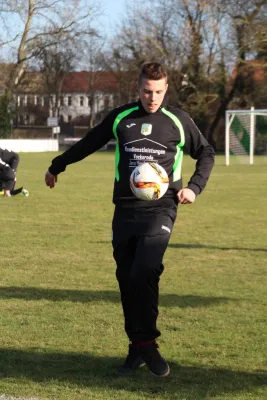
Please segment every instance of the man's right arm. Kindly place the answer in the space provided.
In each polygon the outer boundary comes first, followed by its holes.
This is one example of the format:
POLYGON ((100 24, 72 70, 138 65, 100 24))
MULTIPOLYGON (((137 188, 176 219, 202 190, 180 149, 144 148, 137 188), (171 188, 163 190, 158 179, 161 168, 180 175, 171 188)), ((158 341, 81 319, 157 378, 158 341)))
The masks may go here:
POLYGON ((63 153, 52 160, 52 163, 48 170, 51 175, 56 176, 61 172, 65 171, 66 167, 71 164, 79 161, 98 150, 106 144, 107 144, 112 137, 113 133, 112 130, 114 119, 114 112, 111 112, 102 122, 90 130, 85 137, 71 147, 63 153))

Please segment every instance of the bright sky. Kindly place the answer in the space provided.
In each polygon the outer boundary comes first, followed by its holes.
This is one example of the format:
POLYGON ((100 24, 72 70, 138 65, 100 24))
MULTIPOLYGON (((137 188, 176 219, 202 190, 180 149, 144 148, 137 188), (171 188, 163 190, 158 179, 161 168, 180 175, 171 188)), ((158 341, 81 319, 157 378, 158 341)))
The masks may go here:
POLYGON ((116 22, 121 21, 124 12, 126 8, 126 0, 103 0, 102 4, 105 11, 106 15, 104 18, 105 21, 106 31, 109 35, 111 33, 116 25, 116 22))

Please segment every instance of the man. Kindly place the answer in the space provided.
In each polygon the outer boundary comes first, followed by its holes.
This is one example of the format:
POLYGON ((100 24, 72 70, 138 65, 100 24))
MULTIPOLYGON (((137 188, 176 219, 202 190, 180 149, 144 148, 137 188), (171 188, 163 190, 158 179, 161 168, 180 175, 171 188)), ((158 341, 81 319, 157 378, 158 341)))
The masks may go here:
POLYGON ((16 179, 16 175, 19 162, 19 156, 16 152, 12 151, 2 148, 0 148, 0 192, 3 196, 10 197, 23 192, 28 193, 28 191, 22 187, 18 189, 15 189, 16 179))
POLYGON ((57 175, 65 170, 66 166, 82 159, 104 146, 112 138, 116 138, 115 165, 115 177, 113 199, 115 210, 112 225, 114 258, 117 264, 116 275, 119 284, 125 323, 125 330, 130 341, 128 354, 124 363, 118 370, 122 373, 132 372, 140 366, 146 363, 152 374, 158 377, 167 376, 171 369, 159 352, 156 339, 161 334, 156 325, 158 313, 159 280, 164 268, 162 262, 176 216, 178 204, 192 204, 196 197, 205 187, 214 163, 214 150, 205 139, 187 113, 179 109, 162 104, 168 87, 167 75, 163 67, 157 63, 146 63, 141 68, 138 82, 139 98, 137 102, 125 105, 111 111, 103 121, 88 132, 84 138, 61 155, 54 158, 45 176, 46 185, 53 189, 57 180, 57 175), (167 192, 161 199, 154 201, 139 200, 132 193, 129 184, 129 178, 133 168, 149 155, 150 161, 157 162, 168 172, 170 183, 167 192), (184 149, 197 161, 195 171, 187 186, 183 189, 181 175, 182 157, 184 149))

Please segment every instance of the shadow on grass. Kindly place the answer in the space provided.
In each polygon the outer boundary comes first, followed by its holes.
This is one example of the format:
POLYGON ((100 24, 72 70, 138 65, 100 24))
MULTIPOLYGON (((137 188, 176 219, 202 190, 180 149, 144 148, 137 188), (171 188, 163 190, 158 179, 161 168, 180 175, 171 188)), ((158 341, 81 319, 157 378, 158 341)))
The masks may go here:
MULTIPOLYGON (((208 245, 197 243, 170 243, 169 242, 168 247, 172 248, 191 249, 210 249, 231 251, 232 250, 242 251, 263 252, 267 252, 267 248, 263 248, 235 247, 227 247, 221 246, 208 245)), ((105 243, 110 244, 110 241, 98 241, 92 242, 91 240, 91 243, 99 244, 103 244, 105 243)))
POLYGON ((145 367, 130 376, 122 376, 117 374, 116 370, 123 360, 119 358, 105 357, 97 357, 89 353, 63 353, 47 350, 43 352, 37 350, 27 351, 16 349, 0 349, 0 377, 10 379, 24 379, 44 384, 49 392, 49 383, 52 388, 62 383, 71 390, 71 385, 80 386, 88 389, 97 387, 105 390, 122 390, 126 392, 138 392, 152 395, 158 393, 164 399, 169 399, 170 395, 180 393, 187 399, 206 399, 224 393, 247 392, 262 388, 266 385, 266 375, 262 372, 250 373, 225 369, 178 365, 174 363, 171 364, 171 375, 164 379, 154 379, 145 367))
MULTIPOLYGON (((120 295, 118 291, 106 290, 108 291, 70 290, 63 290, 59 289, 28 287, 0 287, 0 299, 21 299, 29 301, 47 300, 50 301, 62 301, 79 302, 83 303, 100 301, 116 303, 120 303, 120 295)), ((203 307, 233 301, 238 301, 238 299, 223 297, 207 297, 191 295, 160 294, 160 306, 168 306, 184 308, 190 307, 192 308, 203 307)))
POLYGON ((254 248, 234 247, 221 247, 217 246, 209 245, 194 243, 190 244, 184 243, 169 243, 168 247, 172 248, 191 249, 206 249, 227 250, 229 251, 234 250, 238 251, 267 252, 267 248, 254 248))

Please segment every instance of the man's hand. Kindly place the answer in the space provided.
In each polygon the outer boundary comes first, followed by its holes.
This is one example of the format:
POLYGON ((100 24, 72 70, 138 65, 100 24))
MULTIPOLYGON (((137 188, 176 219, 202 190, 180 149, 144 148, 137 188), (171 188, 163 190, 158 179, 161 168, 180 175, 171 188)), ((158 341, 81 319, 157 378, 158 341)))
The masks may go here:
POLYGON ((183 188, 178 192, 177 196, 180 204, 190 204, 194 202, 196 197, 195 193, 190 189, 188 188, 183 188))
POLYGON ((45 175, 45 181, 46 185, 50 187, 50 188, 54 188, 55 185, 57 181, 57 175, 52 175, 48 170, 45 175))

